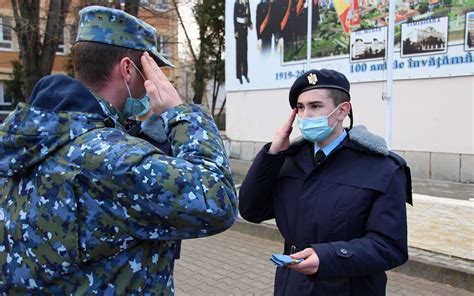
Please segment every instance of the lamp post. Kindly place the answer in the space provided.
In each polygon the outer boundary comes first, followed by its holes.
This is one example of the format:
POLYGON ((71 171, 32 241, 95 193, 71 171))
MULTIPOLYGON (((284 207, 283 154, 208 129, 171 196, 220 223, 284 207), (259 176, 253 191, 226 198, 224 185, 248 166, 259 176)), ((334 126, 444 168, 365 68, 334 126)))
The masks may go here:
POLYGON ((392 135, 392 124, 393 102, 393 73, 394 51, 395 20, 396 0, 389 0, 389 17, 388 36, 387 49, 388 53, 387 62, 387 68, 386 91, 383 93, 382 98, 386 103, 386 136, 385 138, 388 148, 391 149, 392 135))

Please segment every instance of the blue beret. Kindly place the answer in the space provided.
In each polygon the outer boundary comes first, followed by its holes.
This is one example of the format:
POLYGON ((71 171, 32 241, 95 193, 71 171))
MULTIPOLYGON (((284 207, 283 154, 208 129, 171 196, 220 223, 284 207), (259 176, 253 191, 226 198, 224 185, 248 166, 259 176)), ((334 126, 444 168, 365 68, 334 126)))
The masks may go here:
POLYGON ((159 66, 166 66, 175 67, 157 51, 157 36, 155 28, 143 21, 131 15, 120 10, 101 6, 88 6, 80 10, 79 14, 80 18, 78 30, 78 34, 76 40, 78 42, 85 41, 94 42, 123 47, 143 51, 147 51, 155 60, 159 66))
POLYGON ((292 109, 296 108, 298 96, 302 93, 309 90, 314 89, 322 88, 323 89, 336 89, 340 90, 344 92, 348 95, 350 100, 350 84, 348 80, 345 75, 339 72, 332 70, 328 69, 314 70, 314 69, 306 72, 296 79, 291 88, 289 94, 289 102, 292 109))

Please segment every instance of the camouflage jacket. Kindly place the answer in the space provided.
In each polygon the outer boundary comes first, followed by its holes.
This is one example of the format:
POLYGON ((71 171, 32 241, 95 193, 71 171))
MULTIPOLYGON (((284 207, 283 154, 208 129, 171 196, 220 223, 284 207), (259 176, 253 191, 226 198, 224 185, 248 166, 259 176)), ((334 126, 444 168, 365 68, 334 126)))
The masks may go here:
POLYGON ((7 178, 0 199, 0 294, 49 294, 60 295, 103 294, 107 295, 130 294, 173 295, 173 270, 175 255, 175 240, 202 237, 222 232, 233 224, 237 215, 236 195, 223 144, 212 117, 195 105, 180 105, 163 113, 161 117, 175 157, 166 156, 163 152, 144 140, 130 136, 117 120, 100 107, 93 95, 76 80, 57 75, 45 77, 38 83, 28 104, 19 104, 0 127, 0 178, 7 178))

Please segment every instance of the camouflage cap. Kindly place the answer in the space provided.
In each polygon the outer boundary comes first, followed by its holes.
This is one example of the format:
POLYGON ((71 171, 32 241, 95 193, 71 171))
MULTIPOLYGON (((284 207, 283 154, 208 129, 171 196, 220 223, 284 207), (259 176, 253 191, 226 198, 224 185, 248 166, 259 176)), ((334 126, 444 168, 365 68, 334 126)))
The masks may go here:
POLYGON ((165 58, 158 52, 157 45, 157 37, 155 28, 141 20, 121 10, 100 6, 88 6, 79 11, 80 20, 76 42, 86 41, 102 43, 112 45, 143 51, 148 51, 154 58, 159 66, 167 66, 174 67, 174 65, 165 58))

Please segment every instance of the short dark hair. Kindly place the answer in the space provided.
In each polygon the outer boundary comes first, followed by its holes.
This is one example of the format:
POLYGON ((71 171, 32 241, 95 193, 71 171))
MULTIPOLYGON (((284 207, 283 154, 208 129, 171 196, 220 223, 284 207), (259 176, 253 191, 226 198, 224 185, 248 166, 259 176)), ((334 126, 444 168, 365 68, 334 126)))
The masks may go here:
POLYGON ((331 98, 333 102, 335 107, 336 107, 345 102, 350 102, 350 99, 348 95, 343 91, 337 89, 333 89, 329 88, 325 90, 327 91, 329 97, 331 98))
POLYGON ((143 52, 142 51, 116 46, 93 42, 77 42, 72 49, 72 60, 74 69, 75 77, 86 84, 92 86, 100 87, 109 79, 113 66, 125 57, 129 57, 141 71, 142 69, 140 59, 143 52))

